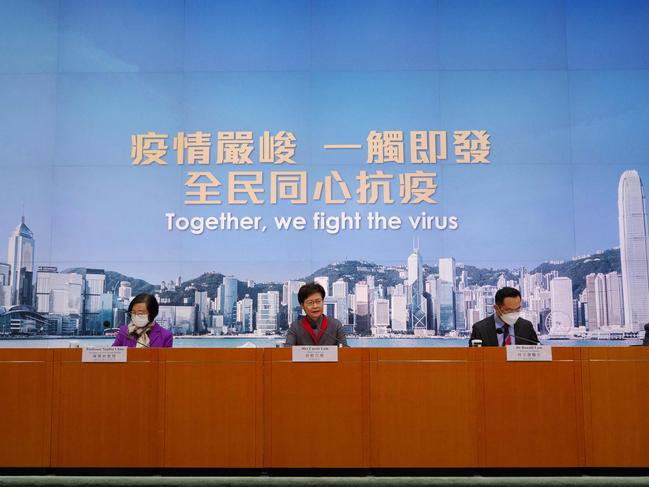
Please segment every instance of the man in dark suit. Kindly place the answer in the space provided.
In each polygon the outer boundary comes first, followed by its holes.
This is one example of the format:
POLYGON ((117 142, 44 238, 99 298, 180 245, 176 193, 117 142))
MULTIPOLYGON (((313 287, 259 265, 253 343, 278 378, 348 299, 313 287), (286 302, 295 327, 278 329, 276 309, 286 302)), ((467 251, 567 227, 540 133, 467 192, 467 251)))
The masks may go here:
POLYGON ((529 345, 538 344, 539 340, 531 322, 520 317, 521 305, 521 294, 516 288, 504 287, 496 292, 494 308, 495 313, 473 325, 469 346, 473 346, 473 340, 482 340, 482 346, 503 346, 516 344, 521 345, 529 345))

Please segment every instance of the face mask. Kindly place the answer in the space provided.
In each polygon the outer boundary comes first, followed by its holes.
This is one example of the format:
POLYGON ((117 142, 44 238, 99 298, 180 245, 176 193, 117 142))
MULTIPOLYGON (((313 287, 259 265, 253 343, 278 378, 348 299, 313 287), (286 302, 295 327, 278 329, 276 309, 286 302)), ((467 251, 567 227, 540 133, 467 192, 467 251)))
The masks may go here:
POLYGON ((146 315, 133 315, 131 318, 133 324, 137 327, 144 327, 148 325, 149 321, 148 316, 146 315))
POLYGON ((510 312, 512 313, 507 313, 502 315, 501 318, 503 322, 511 326, 513 326, 520 316, 520 312, 510 312))

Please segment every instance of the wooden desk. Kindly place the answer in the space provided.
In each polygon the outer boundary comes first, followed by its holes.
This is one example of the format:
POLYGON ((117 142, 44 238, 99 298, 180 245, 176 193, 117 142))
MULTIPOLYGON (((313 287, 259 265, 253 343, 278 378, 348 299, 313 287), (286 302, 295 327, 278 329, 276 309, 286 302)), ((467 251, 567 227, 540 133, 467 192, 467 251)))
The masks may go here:
POLYGON ((0 349, 0 467, 107 467, 320 468, 577 467, 649 467, 649 348, 559 348, 553 349, 554 361, 539 363, 507 363, 504 349, 424 348, 341 349, 339 363, 291 363, 289 349, 129 349, 127 364, 83 364, 79 349, 0 349))

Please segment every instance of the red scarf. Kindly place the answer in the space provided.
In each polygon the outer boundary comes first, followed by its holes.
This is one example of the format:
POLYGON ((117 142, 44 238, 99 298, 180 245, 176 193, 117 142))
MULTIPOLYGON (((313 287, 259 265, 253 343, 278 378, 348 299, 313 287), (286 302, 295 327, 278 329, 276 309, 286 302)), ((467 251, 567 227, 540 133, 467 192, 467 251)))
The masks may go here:
POLYGON ((319 341, 327 328, 328 322, 326 315, 322 315, 323 319, 320 331, 317 337, 316 336, 313 329, 306 316, 302 321, 302 325, 306 331, 310 334, 315 344, 318 345, 319 341))

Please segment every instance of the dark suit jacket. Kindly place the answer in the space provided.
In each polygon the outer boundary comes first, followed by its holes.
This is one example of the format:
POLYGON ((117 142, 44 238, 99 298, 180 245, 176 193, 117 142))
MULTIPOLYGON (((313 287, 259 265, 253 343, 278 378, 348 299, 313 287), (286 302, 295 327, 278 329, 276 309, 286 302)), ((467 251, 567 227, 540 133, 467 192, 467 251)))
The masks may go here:
MULTIPOLYGON (((472 329, 472 333, 469 342, 469 346, 471 346, 471 340, 476 339, 482 340, 482 346, 499 346, 494 315, 490 316, 474 324, 472 329)), ((514 324, 515 343, 519 345, 530 345, 535 344, 532 342, 540 343, 531 321, 520 318, 514 324)))
MULTIPOLYGON (((342 346, 348 346, 344 332, 342 323, 338 320, 334 318, 327 317, 328 324, 326 329, 319 341, 318 345, 325 346, 329 346, 342 344, 342 346)), ((290 324, 286 339, 285 346, 304 345, 316 345, 310 334, 303 327, 302 322, 304 318, 301 317, 290 324)))

